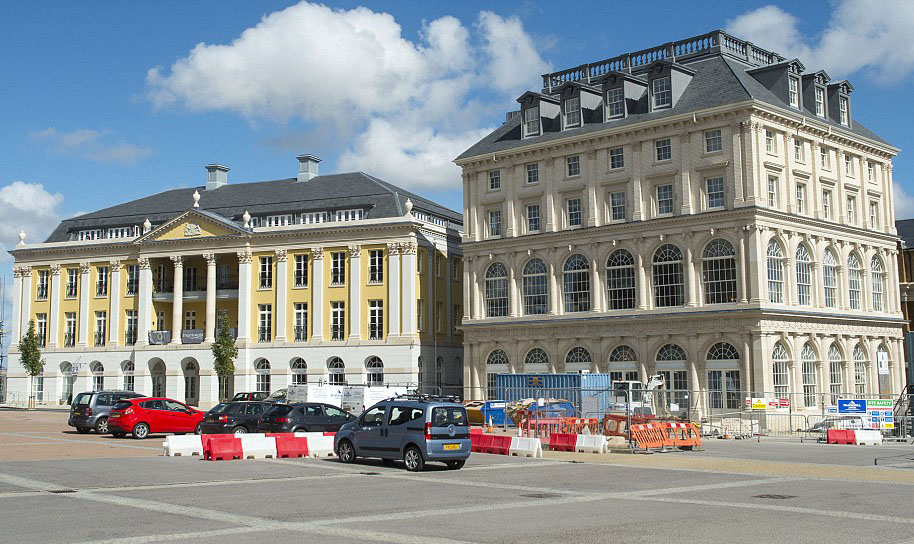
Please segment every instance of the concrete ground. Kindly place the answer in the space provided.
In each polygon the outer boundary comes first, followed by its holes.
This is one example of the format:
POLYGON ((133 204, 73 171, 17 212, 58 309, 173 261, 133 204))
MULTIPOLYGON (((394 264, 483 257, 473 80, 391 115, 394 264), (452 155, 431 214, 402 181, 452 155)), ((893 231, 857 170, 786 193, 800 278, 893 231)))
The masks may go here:
POLYGON ((65 414, 0 411, 0 542, 91 542, 95 543, 196 542, 211 543, 273 541, 433 543, 630 542, 914 542, 911 501, 914 496, 914 469, 872 466, 874 457, 914 455, 914 445, 834 446, 780 440, 746 441, 707 440, 705 451, 647 455, 549 453, 542 461, 473 453, 465 469, 451 472, 437 465, 420 474, 407 473, 400 464, 389 467, 370 461, 345 466, 334 460, 259 460, 208 462, 195 458, 161 458, 161 441, 157 436, 144 441, 65 433, 65 414))

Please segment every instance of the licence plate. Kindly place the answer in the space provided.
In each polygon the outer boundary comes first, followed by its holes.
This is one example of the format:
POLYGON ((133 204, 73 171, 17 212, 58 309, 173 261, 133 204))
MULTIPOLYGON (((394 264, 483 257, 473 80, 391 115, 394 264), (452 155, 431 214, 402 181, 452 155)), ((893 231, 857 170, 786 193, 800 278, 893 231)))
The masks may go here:
POLYGON ((443 446, 443 450, 448 451, 455 450, 459 450, 460 448, 460 444, 446 444, 443 446))

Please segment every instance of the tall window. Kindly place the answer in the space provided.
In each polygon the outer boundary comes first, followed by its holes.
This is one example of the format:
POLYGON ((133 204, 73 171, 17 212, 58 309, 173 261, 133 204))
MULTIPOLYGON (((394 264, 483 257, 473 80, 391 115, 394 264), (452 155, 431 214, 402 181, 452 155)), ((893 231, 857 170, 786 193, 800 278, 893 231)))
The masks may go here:
POLYGON ((500 177, 500 170, 493 170, 488 172, 489 186, 489 190, 497 190, 501 188, 500 177))
MULTIPOLYGON (((664 379, 664 389, 670 389, 677 390, 665 401, 671 404, 678 404, 680 408, 684 407, 688 393, 686 391, 688 387, 686 372, 683 370, 662 370, 658 372, 664 379)), ((656 359, 657 363, 675 363, 668 366, 679 367, 684 367, 685 363, 687 359, 684 350, 679 346, 675 344, 667 344, 660 348, 657 354, 656 359)))
POLYGON ((673 186, 669 184, 657 186, 656 190, 657 194, 657 212, 659 215, 672 214, 674 201, 673 192, 673 186))
POLYGON ((580 226, 582 223, 581 198, 567 199, 567 208, 568 226, 580 226))
POLYGON ((705 304, 731 303, 736 301, 736 265, 734 248, 728 241, 721 239, 715 239, 708 243, 703 252, 702 260, 703 284, 705 295, 705 304))
POLYGON ((802 367, 801 366, 804 405, 807 407, 813 407, 817 406, 817 376, 815 360, 815 355, 809 343, 805 343, 801 351, 801 355, 802 367))
POLYGON ((657 249, 654 255, 652 271, 654 287, 655 306, 659 307, 680 306, 684 304, 683 266, 681 250, 677 246, 670 244, 664 244, 657 249))
POLYGON ((104 390, 104 366, 99 362, 94 362, 90 368, 92 375, 93 391, 100 391, 104 390))
POLYGON ((772 154, 777 154, 777 141, 774 132, 770 130, 765 130, 765 139, 766 149, 767 153, 772 154))
POLYGON ((714 177, 706 179, 707 201, 707 205, 709 209, 720 208, 724 207, 725 203, 724 196, 724 177, 714 177))
POLYGON ((847 221, 851 224, 857 225, 856 196, 851 195, 847 197, 847 221))
POLYGON ((264 359, 260 359, 255 365, 256 383, 256 390, 260 392, 271 393, 271 366, 268 360, 264 359))
POLYGON ((782 397, 788 394, 790 385, 789 372, 788 355, 786 349, 779 340, 775 345, 772 351, 772 381, 775 395, 782 397))
POLYGON ((379 340, 383 339, 383 300, 369 300, 369 320, 368 327, 369 339, 374 340, 379 340))
POLYGON ((38 300, 42 300, 47 299, 48 295, 48 286, 49 270, 38 270, 37 297, 38 300))
MULTIPOLYGON (((107 296, 108 292, 108 267, 97 267, 96 296, 102 297, 107 296)), ((39 287, 40 285, 40 273, 39 275, 39 287)))
POLYGON ((655 109, 670 107, 672 103, 671 82, 670 76, 656 78, 652 81, 653 107, 655 109))
POLYGON ((259 259, 260 266, 259 277, 260 281, 258 286, 262 289, 268 289, 272 287, 273 281, 273 260, 272 256, 261 256, 259 259))
POLYGON ((834 342, 829 348, 828 352, 829 368, 829 382, 830 404, 835 406, 842 392, 843 386, 843 382, 842 375, 843 371, 842 366, 841 354, 834 342))
POLYGON ((509 372, 509 361, 505 352, 500 349, 496 349, 488 354, 486 361, 487 391, 487 399, 492 400, 497 399, 496 384, 496 376, 500 373, 505 373, 509 372))
POLYGON ((815 112, 817 116, 824 117, 825 115, 824 91, 822 88, 816 87, 814 92, 815 94, 815 112))
POLYGON ((783 255, 780 245, 773 239, 769 241, 767 252, 767 271, 768 281, 769 301, 773 303, 784 303, 783 293, 784 289, 784 274, 783 255))
POLYGON ((493 210, 489 212, 489 233, 490 237, 496 237, 501 235, 501 210, 493 210))
POLYGON ((580 126, 581 120, 580 97, 572 97, 564 101, 565 128, 567 128, 580 126))
POLYGON ((848 102, 848 98, 844 97, 839 97, 839 120, 841 124, 847 126, 849 125, 848 102))
POLYGON ((330 385, 345 385, 345 366, 343 360, 338 357, 332 357, 327 363, 329 380, 328 381, 330 385))
POLYGON ((867 362, 865 353, 859 343, 853 348, 854 370, 855 394, 861 396, 866 394, 867 374, 867 362))
POLYGON ((789 86, 789 104, 794 107, 799 107, 799 81, 797 77, 790 76, 788 80, 789 86))
POLYGON ((655 142, 656 155, 656 159, 658 162, 672 159, 671 158, 671 139, 663 139, 655 142))
POLYGON ((125 345, 133 345, 137 342, 138 328, 138 315, 137 310, 126 310, 126 326, 125 345))
POLYGON ((75 346, 76 338, 76 312, 65 312, 65 319, 64 347, 71 347, 75 346))
POLYGON ((723 150, 722 149, 722 140, 721 129, 707 131, 704 133, 705 143, 705 151, 709 153, 723 150))
POLYGON ((852 252, 848 258, 848 276, 849 298, 849 304, 851 309, 857 310, 861 309, 861 296, 863 273, 858 257, 852 252))
POLYGON ((768 207, 773 208, 778 208, 778 192, 779 178, 775 175, 769 175, 767 184, 768 188, 768 207))
POLYGON ((376 356, 371 356, 366 362, 366 383, 370 386, 381 386, 384 382, 384 366, 382 360, 376 356))
POLYGON ((845 154, 844 157, 845 169, 845 173, 849 176, 854 176, 853 159, 850 155, 845 154))
POLYGON ((538 163, 526 164, 526 182, 529 184, 534 184, 539 182, 538 171, 538 163))
POLYGON ((801 139, 794 138, 793 142, 794 144, 794 159, 799 162, 805 162, 804 151, 804 143, 801 139))
POLYGON ((258 307, 259 320, 258 335, 258 341, 264 343, 272 341, 272 304, 260 304, 258 307))
POLYGON ((609 150, 610 169, 619 169, 624 168, 624 151, 622 147, 617 147, 609 150))
POLYGON ((566 355, 565 361, 566 371, 571 370, 589 370, 592 364, 592 357, 589 351, 582 347, 578 346, 570 350, 566 355))
POLYGON ((635 307, 635 263, 631 254, 627 250, 619 249, 612 252, 606 260, 606 278, 607 300, 608 309, 612 310, 625 309, 631 309, 635 307))
POLYGON ((95 311, 95 329, 94 346, 104 346, 106 343, 106 321, 107 313, 104 311, 95 311))
POLYGON ((623 191, 619 191, 615 192, 612 192, 610 196, 611 212, 611 221, 624 221, 626 218, 626 193, 623 191))
POLYGON ((530 136, 539 135, 540 131, 540 122, 539 107, 531 107, 523 110, 524 124, 524 136, 530 136))
POLYGON ((820 149, 820 163, 823 169, 830 169, 830 155, 829 150, 825 147, 823 145, 820 149))
POLYGON ((526 208, 526 212, 528 232, 538 232, 540 229, 540 209, 539 205, 535 204, 533 205, 528 205, 526 208))
POLYGON ((806 214, 806 188, 805 184, 796 184, 796 212, 799 214, 806 214))
POLYGON ((127 391, 135 391, 135 366, 133 362, 128 361, 124 363, 122 368, 123 374, 123 389, 127 391))
POLYGON ((294 328, 294 341, 299 342, 303 342, 307 340, 308 303, 294 303, 294 317, 295 321, 294 328))
POLYGON ((47 314, 43 313, 38 313, 40 314, 36 314, 36 333, 38 337, 39 345, 43 348, 46 344, 47 336, 47 314))
POLYGON ((547 268, 544 262, 540 259, 534 258, 526 263, 523 270, 523 278, 524 310, 524 315, 539 315, 546 314, 548 310, 548 293, 547 268))
POLYGON ((624 117, 625 110, 624 97, 624 92, 622 87, 616 87, 618 88, 609 89, 606 94, 607 114, 607 118, 611 119, 624 117))
POLYGON ((637 358, 635 351, 630 346, 624 345, 620 345, 613 349, 609 356, 610 376, 611 382, 620 381, 639 381, 639 372, 634 369, 637 358), (621 368, 621 370, 612 370, 616 368, 621 368))
POLYGON ((566 173, 567 177, 575 177, 580 175, 580 156, 576 156, 566 157, 566 173))
POLYGON ((508 275, 506 267, 500 263, 494 263, 488 267, 485 277, 485 291, 486 317, 502 317, 507 316, 508 310, 508 275))
POLYGON ((197 275, 197 271, 196 267, 184 267, 183 272, 184 288, 183 286, 185 292, 197 291, 197 281, 196 283, 197 275))
POLYGON ((565 312, 576 312, 589 311, 591 308, 590 291, 590 268, 588 260, 584 255, 576 254, 569 257, 564 264, 564 296, 565 312))
POLYGON ((344 340, 345 336, 345 302, 339 301, 331 302, 331 340, 340 341, 344 340))
POLYGON ((835 308, 837 304, 837 261, 834 254, 830 249, 826 249, 823 258, 823 277, 825 301, 826 308, 835 308))
POLYGON ((369 277, 368 282, 371 284, 378 284, 383 283, 383 250, 369 250, 369 277))
POLYGON ((832 219, 832 190, 828 189, 823 189, 822 196, 822 200, 823 212, 825 219, 832 219))
POLYGON ((873 310, 879 312, 884 311, 885 271, 882 263, 880 259, 874 256, 871 260, 872 299, 873 310))
POLYGON ((292 375, 291 382, 292 385, 307 385, 307 362, 301 358, 294 358, 291 363, 291 371, 292 375))
POLYGON ((78 284, 78 269, 74 268, 67 268, 67 278, 66 287, 65 298, 76 298, 77 294, 78 284))
POLYGON ((879 219, 878 202, 872 200, 869 205, 869 220, 871 229, 879 229, 879 219))
POLYGON ((873 162, 869 161, 867 163, 867 179, 870 183, 875 181, 875 168, 873 162))
POLYGON ((547 353, 541 348, 533 348, 526 354, 524 362, 524 370, 527 372, 543 372, 548 370, 549 364, 549 358, 547 353))
POLYGON ((722 409, 735 410, 740 409, 741 391, 739 364, 739 354, 735 347, 725 342, 718 342, 709 348, 706 358, 709 367, 714 366, 718 368, 722 366, 731 366, 731 369, 713 370, 708 370, 708 386, 711 408, 722 409))
POLYGON ((345 284, 346 252, 331 252, 331 285, 339 286, 345 284))
POLYGON ((127 282, 126 291, 127 295, 136 295, 138 291, 139 277, 139 265, 127 265, 127 282))
POLYGON ((797 291, 797 303, 803 305, 811 305, 811 263, 809 254, 804 245, 799 245, 796 252, 796 269, 797 291))
POLYGON ((294 260, 294 287, 306 287, 308 283, 308 255, 304 254, 296 254, 294 260))
POLYGON ((425 314, 424 309, 425 307, 423 299, 418 299, 417 302, 416 312, 416 316, 417 330, 421 332, 425 330, 425 314))

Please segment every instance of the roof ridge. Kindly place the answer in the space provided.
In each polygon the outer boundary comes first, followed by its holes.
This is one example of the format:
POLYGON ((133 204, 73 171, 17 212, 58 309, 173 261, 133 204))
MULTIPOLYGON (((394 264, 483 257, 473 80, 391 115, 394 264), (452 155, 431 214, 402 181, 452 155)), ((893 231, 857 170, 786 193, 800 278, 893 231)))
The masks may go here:
POLYGON ((398 213, 403 216, 403 210, 401 205, 399 192, 390 187, 396 187, 392 185, 388 187, 386 182, 375 177, 362 171, 358 171, 358 173, 364 176, 377 185, 383 189, 394 195, 394 197, 398 213))

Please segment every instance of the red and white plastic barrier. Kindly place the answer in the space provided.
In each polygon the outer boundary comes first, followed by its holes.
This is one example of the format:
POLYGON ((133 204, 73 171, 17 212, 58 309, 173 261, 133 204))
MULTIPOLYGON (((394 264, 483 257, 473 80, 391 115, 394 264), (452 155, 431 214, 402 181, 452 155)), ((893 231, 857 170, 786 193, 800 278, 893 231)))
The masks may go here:
POLYGON ((171 435, 166 437, 163 443, 164 453, 165 456, 184 456, 203 455, 203 445, 201 436, 197 435, 171 435))
POLYGON ((555 433, 550 436, 549 447, 551 451, 585 452, 592 453, 605 453, 608 451, 606 437, 602 435, 570 434, 571 433, 555 433))
POLYGON ((530 438, 506 435, 485 434, 480 430, 472 429, 470 434, 471 446, 471 452, 528 457, 543 457, 542 441, 538 438, 530 438))
POLYGON ((208 460, 254 459, 275 458, 320 457, 333 456, 333 433, 251 433, 236 436, 232 434, 168 436, 163 444, 165 456, 182 456, 201 455, 208 460))
POLYGON ((828 429, 826 435, 826 440, 828 444, 870 445, 881 445, 883 441, 882 433, 877 430, 854 430, 828 429))
POLYGON ((540 438, 530 438, 514 436, 511 439, 509 447, 509 454, 512 456, 542 458, 543 456, 542 444, 540 438))

